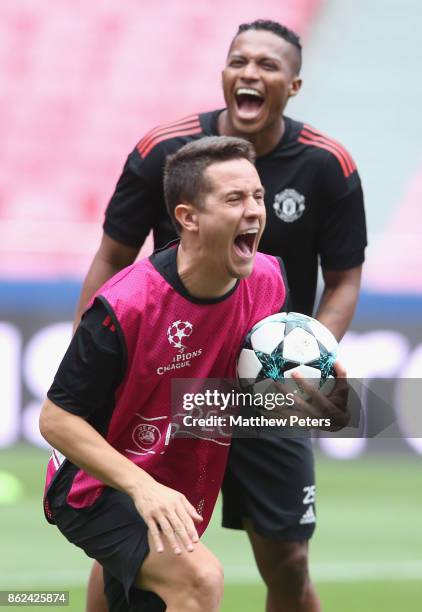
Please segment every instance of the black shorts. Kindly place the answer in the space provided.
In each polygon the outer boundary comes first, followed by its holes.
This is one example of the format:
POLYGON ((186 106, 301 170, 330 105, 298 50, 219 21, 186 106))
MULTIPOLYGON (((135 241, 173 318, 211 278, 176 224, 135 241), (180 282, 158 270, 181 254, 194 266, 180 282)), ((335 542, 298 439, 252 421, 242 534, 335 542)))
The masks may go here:
POLYGON ((255 532, 261 536, 279 540, 305 540, 310 539, 315 529, 315 479, 312 443, 309 438, 282 438, 266 434, 256 438, 239 438, 232 441, 230 452, 223 485, 223 526, 234 529, 243 529, 243 518, 249 519, 255 532))
POLYGON ((104 586, 110 612, 163 612, 166 608, 164 602, 154 593, 137 589, 134 585, 138 571, 149 551, 146 524, 136 509, 131 498, 126 494, 107 487, 96 502, 87 509, 77 510, 62 504, 58 507, 52 504, 53 515, 57 526, 69 541, 82 549, 90 557, 97 560, 104 568, 104 586))

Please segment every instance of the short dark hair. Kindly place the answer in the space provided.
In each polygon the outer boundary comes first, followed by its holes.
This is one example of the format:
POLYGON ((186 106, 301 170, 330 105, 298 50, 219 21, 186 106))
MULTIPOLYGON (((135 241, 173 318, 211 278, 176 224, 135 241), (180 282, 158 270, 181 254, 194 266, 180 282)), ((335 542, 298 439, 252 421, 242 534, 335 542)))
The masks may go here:
POLYGON ((175 218, 174 211, 177 205, 183 202, 188 202, 200 209, 205 194, 210 191, 210 185, 204 176, 205 170, 214 163, 238 159, 245 159, 254 164, 256 155, 252 144, 244 139, 225 136, 210 136, 195 140, 183 146, 175 153, 167 157, 164 170, 164 193, 167 210, 177 230, 180 234, 180 226, 175 218))
POLYGON ((252 22, 239 25, 238 30, 234 38, 235 38, 242 33, 251 30, 261 30, 270 32, 280 37, 295 47, 298 51, 298 62, 297 75, 300 71, 302 62, 302 46, 299 35, 297 33, 276 21, 259 19, 252 22))

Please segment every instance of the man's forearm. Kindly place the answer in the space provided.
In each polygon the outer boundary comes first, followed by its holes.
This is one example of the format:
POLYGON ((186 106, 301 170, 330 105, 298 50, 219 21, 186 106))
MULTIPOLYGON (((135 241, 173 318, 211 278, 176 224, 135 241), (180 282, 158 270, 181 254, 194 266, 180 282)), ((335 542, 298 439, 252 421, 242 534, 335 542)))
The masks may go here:
POLYGON ((162 552, 165 546, 170 546, 177 555, 181 553, 183 545, 187 551, 193 551, 193 543, 198 541, 198 534, 194 524, 203 520, 195 508, 182 493, 161 484, 146 472, 115 449, 88 423, 82 418, 67 412, 47 399, 42 408, 40 419, 40 431, 45 439, 75 465, 107 485, 128 494, 132 499, 139 514, 144 518, 152 537, 157 552, 162 552))
POLYGON ((328 328, 334 335, 339 342, 347 330, 353 317, 356 304, 356 300, 350 299, 348 290, 338 288, 336 289, 328 289, 324 290, 319 306, 316 318, 328 328))
POLYGON ((355 311, 359 295, 361 272, 361 267, 357 267, 349 270, 341 271, 323 271, 325 286, 320 302, 317 313, 317 319, 327 327, 334 335, 339 342, 349 327, 355 311))
POLYGON ((102 239, 99 249, 95 255, 83 285, 74 321, 74 329, 76 328, 89 300, 102 285, 110 278, 125 267, 132 264, 135 260, 139 251, 139 247, 130 247, 111 238, 104 233, 102 239))
POLYGON ((90 299, 101 286, 110 278, 121 269, 102 258, 97 254, 94 259, 88 272, 82 287, 81 293, 74 319, 74 330, 78 325, 83 313, 90 299))
POLYGON ((148 474, 116 450, 88 423, 81 417, 71 414, 60 408, 47 399, 44 404, 40 419, 40 430, 43 436, 51 445, 62 453, 69 460, 80 468, 111 487, 125 492, 132 496, 138 488, 152 479, 148 474))

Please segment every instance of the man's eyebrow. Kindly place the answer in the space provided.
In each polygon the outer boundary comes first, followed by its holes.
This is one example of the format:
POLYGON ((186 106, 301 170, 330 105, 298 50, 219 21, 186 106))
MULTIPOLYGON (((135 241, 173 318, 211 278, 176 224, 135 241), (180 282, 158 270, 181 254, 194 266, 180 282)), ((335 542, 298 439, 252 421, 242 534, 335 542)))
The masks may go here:
POLYGON ((232 195, 240 195, 245 193, 245 190, 239 189, 227 189, 224 193, 225 196, 232 195))
POLYGON ((235 59, 236 60, 246 60, 245 54, 244 56, 243 54, 236 52, 230 52, 227 57, 227 61, 235 59))
MULTIPOLYGON (((258 56, 257 60, 259 61, 263 61, 267 60, 282 62, 282 58, 277 55, 279 54, 269 54, 267 53, 262 55, 258 56)), ((243 54, 239 52, 230 52, 227 57, 227 59, 243 59, 241 60, 247 59, 246 55, 243 54)))
MULTIPOLYGON (((225 196, 236 195, 242 195, 249 192, 246 188, 245 190, 239 189, 229 189, 223 193, 225 196)), ((253 194, 259 192, 265 195, 265 188, 262 186, 253 190, 253 194)))

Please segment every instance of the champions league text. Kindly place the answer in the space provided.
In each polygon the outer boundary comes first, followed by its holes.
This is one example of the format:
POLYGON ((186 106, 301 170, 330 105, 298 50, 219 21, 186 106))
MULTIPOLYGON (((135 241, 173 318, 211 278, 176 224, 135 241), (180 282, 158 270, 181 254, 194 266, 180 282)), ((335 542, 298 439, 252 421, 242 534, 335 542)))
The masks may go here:
POLYGON ((179 353, 174 356, 171 363, 158 367, 156 371, 158 375, 162 376, 167 373, 172 371, 191 366, 191 360, 198 357, 202 354, 202 349, 198 349, 198 350, 186 353, 179 353))

